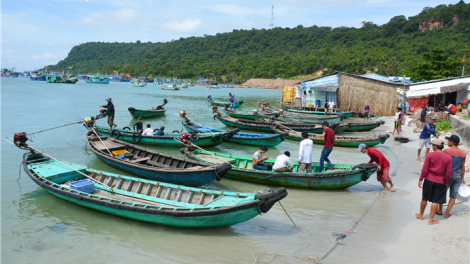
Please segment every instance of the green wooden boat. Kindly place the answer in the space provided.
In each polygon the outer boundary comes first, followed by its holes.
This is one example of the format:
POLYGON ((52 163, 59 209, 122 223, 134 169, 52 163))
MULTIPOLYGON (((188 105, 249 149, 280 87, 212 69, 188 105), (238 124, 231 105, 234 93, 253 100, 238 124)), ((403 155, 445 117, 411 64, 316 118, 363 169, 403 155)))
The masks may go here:
MULTIPOLYGON (((246 120, 236 119, 231 117, 225 116, 217 115, 213 118, 217 119, 224 124, 229 127, 233 127, 250 130, 261 131, 272 132, 271 126, 278 124, 280 122, 272 121, 274 122, 268 121, 262 121, 246 120)), ((282 123, 283 125, 288 127, 296 131, 306 131, 310 133, 322 133, 323 129, 321 124, 306 124, 282 123)), ((337 124, 329 126, 333 129, 340 124, 337 124)))
MULTIPOLYGON (((285 108, 284 110, 290 112, 303 114, 320 115, 325 115, 325 112, 323 111, 311 111, 301 110, 289 108, 285 108)), ((356 111, 352 111, 350 112, 334 112, 335 115, 344 115, 345 120, 346 119, 351 117, 355 112, 356 111)))
POLYGON ((142 179, 105 172, 70 163, 53 160, 40 153, 31 152, 25 154, 23 158, 23 167, 28 176, 39 186, 49 193, 59 198, 77 205, 116 216, 149 223, 185 228, 208 228, 234 225, 251 219, 262 213, 268 212, 276 202, 287 196, 285 188, 272 189, 255 193, 241 193, 200 189, 142 179), (88 190, 76 190, 71 186, 78 184, 77 180, 88 183, 88 190))
POLYGON ((47 76, 46 79, 47 83, 61 83, 74 84, 79 81, 76 75, 57 75, 55 76, 47 76))
MULTIPOLYGON (((135 133, 128 127, 121 129, 113 129, 111 132, 108 127, 94 126, 96 132, 102 135, 108 136, 127 142, 142 144, 155 145, 161 146, 184 147, 185 145, 175 140, 175 138, 179 139, 181 137, 182 133, 175 131, 171 133, 166 133, 162 136, 143 136, 139 133, 135 133)), ((190 137, 190 142, 200 147, 210 147, 219 145, 226 141, 229 141, 240 129, 233 129, 224 132, 210 133, 193 133, 190 137)))
MULTIPOLYGON (((383 144, 390 136, 388 133, 383 135, 378 135, 365 137, 351 136, 336 136, 335 139, 334 146, 347 147, 352 147, 357 148, 361 144, 366 144, 368 148, 379 144, 383 144)), ((270 128, 276 133, 285 135, 286 134, 285 138, 295 140, 302 141, 301 133, 290 129, 282 125, 278 125, 270 128)), ((315 136, 317 134, 309 134, 309 138, 316 144, 324 145, 324 138, 320 138, 315 136)))
POLYGON ((147 86, 147 83, 145 82, 136 82, 132 85, 135 87, 143 87, 147 86))
POLYGON ((223 112, 227 115, 231 117, 245 119, 256 120, 260 118, 263 119, 269 119, 272 115, 273 117, 277 117, 280 115, 275 113, 269 114, 250 114, 234 113, 228 110, 224 109, 223 108, 223 112))
MULTIPOLYGON (((225 102, 214 100, 210 98, 208 98, 211 105, 215 105, 225 107, 226 104, 230 104, 227 102, 229 101, 225 102)), ((235 108, 239 108, 243 103, 243 101, 237 101, 235 104, 235 108)))
POLYGON ((180 88, 175 84, 171 84, 167 86, 163 85, 161 85, 161 88, 164 90, 179 90, 180 88))
MULTIPOLYGON (((281 186, 320 190, 335 190, 347 188, 366 180, 377 170, 377 164, 369 164, 349 165, 335 164, 335 170, 328 170, 330 166, 326 165, 323 172, 318 172, 319 163, 312 163, 313 173, 298 173, 299 166, 297 162, 293 162, 294 165, 293 172, 285 172, 263 171, 253 169, 252 157, 247 157, 235 155, 213 152, 202 152, 198 150, 192 152, 185 149, 185 157, 207 162, 213 164, 230 163, 234 167, 225 175, 228 177, 251 182, 281 186)), ((264 163, 271 165, 275 164, 275 159, 267 159, 264 163)))
POLYGON ((147 118, 159 116, 165 115, 166 109, 160 110, 156 110, 152 108, 153 109, 148 110, 144 110, 136 109, 132 107, 129 107, 128 110, 133 118, 139 118, 137 117, 147 118))
POLYGON ((381 120, 380 121, 370 122, 350 123, 344 123, 340 126, 338 126, 335 130, 335 132, 339 133, 344 132, 355 132, 370 131, 380 126, 381 125, 385 124, 385 121, 381 120))

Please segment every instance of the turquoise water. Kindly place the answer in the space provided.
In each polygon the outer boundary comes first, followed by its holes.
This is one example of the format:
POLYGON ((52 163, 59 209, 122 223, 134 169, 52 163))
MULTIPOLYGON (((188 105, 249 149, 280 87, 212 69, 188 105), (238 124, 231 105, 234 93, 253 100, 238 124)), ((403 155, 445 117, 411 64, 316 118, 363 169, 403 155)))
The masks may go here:
MULTIPOLYGON (((343 191, 313 191, 288 189, 289 195, 281 202, 296 224, 296 229, 278 204, 268 213, 232 227, 203 230, 180 229, 137 222, 108 215, 73 205, 52 196, 34 184, 23 171, 19 180, 18 172, 24 151, 16 148, 2 139, 1 148, 1 192, 2 262, 10 263, 131 263, 139 261, 165 263, 253 263, 253 253, 260 252, 321 257, 335 245, 335 233, 343 233, 350 229, 377 197, 375 193, 382 189, 373 176, 367 181, 343 191)), ((113 82, 108 85, 87 84, 82 80, 75 84, 49 84, 20 77, 16 79, 1 78, 1 137, 12 137, 15 132, 31 132, 82 120, 87 117, 96 115, 101 105, 106 104, 105 98, 112 97, 116 110, 115 123, 120 127, 133 125, 137 120, 132 118, 127 107, 146 109, 160 105, 165 98, 169 100, 166 115, 144 120, 144 124, 150 123, 153 129, 165 125, 167 131, 182 130, 181 119, 176 116, 179 111, 185 110, 189 118, 201 124, 219 128, 225 127, 213 118, 207 99, 209 93, 215 100, 227 100, 229 91, 236 95, 236 99, 245 101, 239 110, 245 113, 253 112, 258 101, 268 101, 273 106, 281 97, 281 90, 235 88, 231 89, 208 90, 204 87, 196 86, 176 91, 166 91, 152 84, 139 88, 133 87, 128 83, 113 82)), ((119 173, 119 171, 102 163, 87 149, 85 141, 86 129, 81 125, 73 125, 37 134, 30 145, 58 159, 106 171, 119 173)), ((376 244, 369 245, 371 236, 396 231, 393 227, 378 229, 382 217, 394 218, 391 200, 381 199, 374 207, 381 205, 371 215, 363 236, 357 236, 355 244, 358 248, 337 248, 324 263, 351 262, 351 258, 360 257, 362 262, 375 261, 385 257, 376 244), (368 244, 368 252, 360 246, 368 244)), ((238 189, 247 193, 268 188, 272 186, 247 183, 225 178, 222 182, 207 184, 205 188, 228 190, 238 189)), ((357 164, 369 161, 368 157, 353 149, 335 148, 330 157, 333 163, 357 164)), ((258 148, 230 143, 225 143, 207 150, 251 156, 258 148)), ((269 149, 266 155, 274 158, 286 150, 291 151, 293 161, 298 157, 298 141, 287 140, 277 146, 269 149)), ((390 140, 379 147, 395 167, 398 161, 386 148, 396 143, 390 140)), ((181 156, 177 148, 154 147, 150 148, 181 156)), ((319 160, 322 146, 314 145, 313 161, 319 160)), ((362 135, 387 133, 384 126, 362 135)), ((99 120, 98 125, 106 125, 106 120, 99 120)), ((403 223, 403 219, 397 218, 397 223, 403 223)), ((405 210, 405 206, 394 211, 405 210)), ((292 262, 296 259, 285 259, 292 262)))

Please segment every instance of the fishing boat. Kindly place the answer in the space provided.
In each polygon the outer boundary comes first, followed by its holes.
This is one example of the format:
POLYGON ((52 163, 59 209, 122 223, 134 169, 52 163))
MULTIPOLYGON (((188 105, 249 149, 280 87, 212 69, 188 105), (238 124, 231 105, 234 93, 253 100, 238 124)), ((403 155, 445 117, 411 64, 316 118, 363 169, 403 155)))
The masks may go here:
MULTIPOLYGON (((319 172, 319 163, 312 163, 312 173, 298 173, 299 167, 298 162, 293 162, 293 172, 280 172, 257 170, 253 169, 252 157, 250 157, 199 150, 189 151, 186 148, 185 153, 186 157, 206 162, 212 164, 218 164, 227 163, 232 164, 232 168, 226 175, 226 177, 252 182, 270 185, 320 190, 333 190, 344 189, 367 180, 377 169, 377 164, 360 164, 356 165, 336 164, 334 170, 330 170, 328 165, 324 166, 324 171, 319 172)), ((266 164, 274 165, 276 159, 269 159, 262 162, 266 164)))
MULTIPOLYGON (((214 100, 212 99, 210 95, 208 95, 208 100, 211 105, 215 105, 225 107, 225 105, 229 104, 227 100, 227 102, 225 102, 214 100)), ((235 104, 235 108, 239 108, 243 103, 243 101, 237 101, 235 104)))
POLYGON ((216 85, 212 85, 207 87, 209 88, 207 89, 220 89, 220 87, 216 85))
POLYGON ((83 80, 87 79, 87 75, 80 74, 77 76, 79 80, 83 80))
POLYGON ((234 88, 234 86, 230 86, 226 84, 224 85, 222 85, 221 88, 234 88))
POLYGON ((61 83, 74 84, 79 81, 76 75, 57 75, 55 76, 47 76, 46 79, 47 83, 61 83))
POLYGON ((153 83, 154 81, 153 79, 145 77, 146 76, 142 76, 137 78, 138 82, 145 83, 153 83))
POLYGON ((41 73, 33 73, 30 78, 30 80, 35 81, 46 81, 46 75, 45 75, 41 73))
MULTIPOLYGON (((224 124, 229 127, 236 127, 242 129, 261 131, 272 132, 271 126, 275 125, 280 122, 272 121, 274 122, 268 121, 262 121, 246 120, 236 119, 231 117, 225 116, 217 115, 213 118, 217 119, 224 124)), ((306 131, 310 133, 322 133, 323 129, 321 124, 306 124, 282 123, 283 125, 292 129, 296 131, 306 131)), ((340 124, 337 124, 329 126, 333 129, 340 124)))
POLYGON ((189 87, 187 83, 183 83, 185 84, 182 84, 181 88, 185 88, 185 89, 189 87))
POLYGON ((378 120, 380 121, 353 123, 342 123, 340 126, 336 127, 335 132, 339 133, 344 132, 355 132, 370 131, 386 123, 385 122, 384 120, 378 120))
POLYGON ((136 109, 132 107, 129 107, 128 110, 132 116, 134 118, 143 117, 141 118, 146 118, 160 116, 164 115, 166 111, 166 109, 160 110, 153 109, 153 108, 149 110, 144 110, 136 109))
MULTIPOLYGON (((269 147, 279 145, 284 139, 287 133, 283 134, 278 134, 274 135, 270 134, 260 134, 244 133, 238 132, 227 142, 229 142, 247 145, 258 146, 262 146, 264 145, 269 147)), ((223 132, 225 130, 208 127, 203 125, 199 125, 194 123, 183 123, 183 125, 188 132, 223 132)))
POLYGON ((167 90, 178 90, 180 89, 177 85, 173 84, 169 84, 168 86, 162 85, 161 86, 162 89, 167 90))
MULTIPOLYGON (((131 131, 131 127, 125 127, 122 129, 114 129, 110 132, 108 127, 94 126, 95 131, 102 135, 109 136, 127 142, 143 144, 176 147, 184 147, 185 145, 175 139, 180 139, 182 133, 176 130, 171 133, 166 133, 162 136, 144 136, 139 133, 131 131)), ((226 141, 229 141, 240 129, 233 129, 224 132, 210 133, 194 133, 190 134, 190 142, 200 147, 210 147, 219 145, 226 141)))
POLYGON ((47 192, 59 198, 77 205, 105 213, 129 219, 156 224, 185 228, 208 228, 234 225, 252 219, 262 212, 267 213, 276 202, 287 196, 286 188, 271 189, 254 193, 245 193, 208 190, 142 179, 101 171, 70 163, 56 160, 48 157, 44 154, 30 151, 23 156, 23 169, 33 181, 47 192))
MULTIPOLYGON (((354 136, 335 136, 334 146, 348 147, 352 147, 357 148, 361 144, 366 144, 367 147, 372 147, 379 144, 382 144, 390 137, 388 133, 383 135, 378 135, 362 137, 354 136)), ((285 138, 295 140, 301 141, 302 139, 301 133, 290 129, 282 125, 277 125, 270 128, 276 133, 286 135, 285 138)), ((317 134, 309 134, 309 138, 316 144, 324 145, 324 138, 314 136, 317 134)))
MULTIPOLYGON (((325 115, 325 111, 311 111, 301 110, 289 108, 284 108, 285 111, 290 112, 302 114, 319 115, 325 115)), ((355 115, 355 111, 345 112, 337 111, 339 112, 334 112, 335 115, 344 115, 344 117, 345 119, 350 118, 354 113, 355 115)))
POLYGON ((105 163, 111 166, 146 179, 190 186, 198 186, 209 183, 215 180, 220 181, 225 174, 231 169, 231 165, 227 164, 219 165, 215 167, 199 161, 191 162, 184 158, 153 150, 104 136, 99 136, 90 130, 87 134, 87 146, 97 157, 105 163))
POLYGON ((108 76, 95 76, 91 75, 93 76, 87 76, 87 79, 85 79, 86 83, 101 84, 109 84, 110 81, 109 80, 108 76))
POLYGON ((250 114, 234 113, 230 111, 227 109, 223 109, 223 112, 227 115, 231 117, 245 119, 253 120, 264 119, 268 119, 272 116, 273 117, 277 117, 280 115, 276 113, 268 114, 258 113, 254 114, 250 114))
POLYGON ((318 115, 302 114, 280 110, 281 111, 278 111, 279 115, 279 119, 284 120, 296 120, 306 122, 315 122, 322 123, 326 121, 330 123, 334 123, 341 122, 346 115, 318 115))
POLYGON ((134 85, 132 86, 137 87, 144 87, 148 84, 144 82, 136 82, 132 84, 134 85))

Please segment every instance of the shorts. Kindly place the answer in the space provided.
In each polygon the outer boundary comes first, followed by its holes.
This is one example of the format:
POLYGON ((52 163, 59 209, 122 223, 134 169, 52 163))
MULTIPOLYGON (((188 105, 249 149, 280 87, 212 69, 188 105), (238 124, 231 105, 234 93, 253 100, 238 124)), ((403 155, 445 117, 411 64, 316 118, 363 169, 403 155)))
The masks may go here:
POLYGON ((394 128, 398 128, 401 127, 401 121, 395 121, 394 128))
POLYGON ((370 117, 370 112, 365 112, 364 117, 368 117, 366 118, 370 117))
POLYGON ((108 117, 108 123, 111 128, 114 124, 113 120, 114 122, 114 117, 108 117))
POLYGON ((390 166, 389 166, 385 168, 381 168, 381 170, 379 171, 377 171, 377 179, 379 182, 383 180, 386 182, 391 182, 391 180, 389 176, 389 172, 390 166))
POLYGON ((230 107, 235 107, 235 102, 231 102, 230 105, 230 107))
POLYGON ((423 184, 422 193, 422 200, 424 201, 428 201, 432 203, 435 203, 442 204, 446 203, 446 195, 447 187, 445 184, 441 183, 436 183, 425 179, 423 184))
POLYGON ((333 112, 333 108, 329 108, 329 112, 333 112))
POLYGON ((418 149, 422 149, 424 146, 426 149, 430 149, 432 144, 431 145, 431 140, 430 138, 424 139, 420 138, 419 143, 418 149))
POLYGON ((305 173, 306 170, 306 173, 311 173, 312 171, 312 163, 301 163, 299 166, 298 173, 305 173))
POLYGON ((460 172, 458 176, 457 173, 452 173, 452 175, 448 183, 447 184, 447 189, 451 188, 450 189, 449 197, 456 200, 461 180, 460 172))

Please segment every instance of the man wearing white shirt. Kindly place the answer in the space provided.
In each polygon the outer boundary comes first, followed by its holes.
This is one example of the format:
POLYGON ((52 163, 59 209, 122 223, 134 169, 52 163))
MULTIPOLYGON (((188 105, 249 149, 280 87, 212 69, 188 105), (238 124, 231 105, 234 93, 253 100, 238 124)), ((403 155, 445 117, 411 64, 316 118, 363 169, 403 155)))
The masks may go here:
POLYGON ((298 162, 299 164, 299 168, 298 172, 301 173, 305 171, 308 173, 312 173, 312 158, 313 142, 312 140, 308 138, 308 133, 307 131, 303 131, 301 135, 302 135, 302 140, 300 144, 299 153, 299 158, 298 162))
POLYGON ((292 172, 293 168, 293 164, 290 159, 290 153, 289 151, 285 151, 283 155, 279 155, 276 159, 275 163, 273 167, 273 171, 278 172, 292 172), (290 167, 289 169, 287 166, 288 164, 290 167))
POLYGON ((153 131, 150 127, 152 126, 149 124, 147 124, 147 127, 144 131, 143 129, 142 135, 144 136, 146 135, 153 136, 153 131))
POLYGON ((329 110, 329 114, 331 115, 333 111, 333 109, 335 105, 335 104, 331 98, 330 101, 328 104, 329 110))

